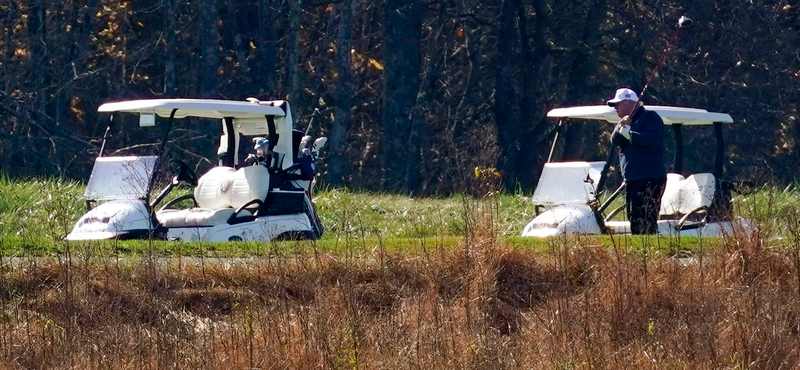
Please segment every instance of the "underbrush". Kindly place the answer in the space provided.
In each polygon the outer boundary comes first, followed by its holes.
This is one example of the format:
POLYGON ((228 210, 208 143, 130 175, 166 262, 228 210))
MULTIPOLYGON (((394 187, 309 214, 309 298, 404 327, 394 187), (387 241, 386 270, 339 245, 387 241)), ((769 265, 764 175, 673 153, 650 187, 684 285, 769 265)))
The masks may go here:
MULTIPOLYGON (((722 239, 657 237, 566 237, 543 240, 513 236, 521 229, 511 215, 532 211, 520 196, 455 197, 425 200, 333 190, 320 192, 319 206, 329 233, 320 241, 268 243, 188 243, 140 242, 64 243, 61 239, 86 205, 65 200, 69 193, 81 194, 80 186, 65 182, 61 191, 36 181, 26 184, 25 200, 3 202, 3 252, 0 257, 0 361, 7 368, 215 368, 356 369, 479 368, 484 369, 663 368, 793 368, 800 365, 800 204, 793 189, 768 189, 736 198, 741 216, 753 220, 753 230, 734 230, 722 239), (7 236, 45 247, 31 251, 8 244, 7 236), (68 194, 49 205, 45 202, 58 194, 68 194), (37 224, 20 226, 26 218, 37 224)), ((16 186, 6 180, 0 191, 16 186)))
POLYGON ((429 253, 395 253, 378 250, 356 255, 314 253, 312 248, 298 247, 295 253, 269 258, 158 258, 150 256, 131 258, 3 258, 0 263, 3 279, 0 288, 0 361, 11 367, 36 368, 389 368, 791 368, 800 364, 800 287, 795 254, 760 243, 727 243, 700 256, 680 257, 663 254, 646 259, 640 254, 591 245, 581 238, 552 240, 547 252, 528 252, 500 242, 484 229, 454 248, 432 248, 429 253))

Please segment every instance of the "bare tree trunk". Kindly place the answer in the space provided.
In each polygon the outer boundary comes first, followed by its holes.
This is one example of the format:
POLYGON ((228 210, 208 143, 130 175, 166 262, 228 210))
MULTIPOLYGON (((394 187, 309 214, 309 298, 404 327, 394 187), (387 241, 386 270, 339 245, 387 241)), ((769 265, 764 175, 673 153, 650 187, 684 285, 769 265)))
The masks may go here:
POLYGON ((30 102, 31 122, 26 124, 26 130, 27 140, 33 155, 26 158, 26 167, 50 170, 50 164, 46 157, 50 148, 40 128, 47 125, 46 121, 47 117, 46 107, 48 103, 49 83, 51 79, 51 72, 47 64, 48 59, 47 20, 47 3, 41 0, 35 0, 30 10, 29 27, 31 53, 29 59, 29 66, 31 75, 35 76, 31 91, 35 97, 30 102))
MULTIPOLYGON (((538 74, 536 72, 540 67, 541 61, 540 54, 537 54, 530 42, 528 31, 528 21, 525 12, 525 3, 521 0, 514 0, 518 20, 519 36, 522 60, 525 66, 519 70, 522 77, 521 88, 520 116, 517 125, 521 127, 529 128, 533 127, 535 103, 536 98, 534 77, 538 74)), ((540 36, 537 32, 534 36, 540 36)))
POLYGON ((547 28, 547 19, 544 0, 532 0, 533 9, 535 13, 534 20, 533 34, 529 34, 528 29, 529 22, 523 0, 515 0, 516 4, 523 60, 521 67, 523 75, 522 88, 522 99, 520 103, 520 118, 517 123, 518 131, 519 149, 515 176, 518 188, 531 189, 537 184, 535 175, 538 171, 533 168, 536 164, 541 163, 547 138, 543 133, 548 131, 546 125, 550 125, 544 119, 544 105, 540 102, 543 90, 546 94, 547 86, 546 82, 540 82, 544 77, 542 72, 549 50, 545 40, 545 32, 547 28))
POLYGON ((257 56, 258 60, 252 65, 254 83, 258 86, 259 92, 271 99, 275 94, 275 81, 277 77, 275 73, 278 48, 277 44, 275 24, 275 17, 279 14, 277 10, 278 5, 277 0, 262 0, 258 2, 259 10, 257 39, 258 41, 257 56))
POLYGON ((299 54, 299 39, 298 35, 300 31, 300 21, 302 0, 288 0, 289 6, 289 32, 287 58, 288 84, 288 93, 290 102, 297 104, 300 99, 299 64, 300 59, 299 54))
MULTIPOLYGON (((595 46, 598 42, 600 35, 597 31, 604 18, 596 15, 601 14, 606 14, 607 0, 591 0, 586 12, 583 16, 584 20, 584 27, 580 38, 577 42, 567 84, 566 103, 571 104, 584 101, 598 95, 596 84, 587 86, 588 82, 593 79, 589 78, 597 71, 598 50, 595 46)), ((599 125, 584 125, 576 124, 566 126, 563 143, 564 143, 561 157, 565 159, 588 158, 595 158, 598 153, 597 140, 599 125)), ((610 94, 613 90, 605 93, 610 94)))
MULTIPOLYGON (((233 48, 239 67, 238 75, 244 80, 247 85, 250 85, 251 81, 251 74, 246 52, 242 43, 242 31, 238 18, 238 12, 236 7, 236 3, 232 0, 227 0, 228 16, 228 31, 232 33, 232 38, 234 43, 233 48)), ((249 91, 249 86, 241 86, 249 91)))
MULTIPOLYGON (((15 18, 16 9, 13 5, 9 5, 6 15, 4 16, 0 25, 0 31, 2 31, 2 35, 3 49, 2 60, 0 61, 5 68, 0 68, 0 73, 2 73, 2 89, 0 93, 7 94, 10 90, 12 76, 11 69, 9 65, 13 56, 12 51, 13 34, 12 33, 13 25, 15 18)), ((0 98, 4 99, 8 96, 2 96, 0 98)))
POLYGON ((46 67, 47 52, 46 45, 47 45, 46 34, 47 21, 45 16, 46 12, 46 5, 40 0, 34 2, 29 19, 30 44, 31 52, 29 60, 32 74, 35 78, 33 89, 36 95, 36 100, 34 109, 38 111, 43 106, 46 95, 45 89, 47 80, 49 76, 49 71, 46 67))
POLYGON ((495 77, 494 112, 495 124, 498 134, 498 144, 502 151, 497 164, 504 176, 503 182, 513 189, 517 183, 516 173, 517 169, 517 154, 521 149, 517 137, 519 133, 515 124, 515 109, 517 97, 514 87, 514 50, 513 43, 515 38, 514 31, 514 0, 502 0, 499 8, 497 41, 495 63, 495 77))
POLYGON ((416 105, 420 82, 421 58, 420 53, 422 14, 422 3, 415 0, 387 0, 385 12, 386 16, 385 33, 385 68, 384 75, 386 87, 383 112, 384 122, 383 148, 384 188, 397 191, 416 191, 420 186, 419 169, 419 132, 422 123, 416 121, 421 117, 413 112, 416 105))
POLYGON ((164 0, 164 5, 165 13, 164 20, 165 56, 164 81, 164 88, 163 92, 167 97, 176 97, 177 95, 175 64, 175 54, 178 52, 175 49, 176 15, 175 8, 175 0, 164 0))
POLYGON ((219 48, 217 24, 218 13, 217 4, 217 0, 205 0, 200 3, 200 27, 202 30, 201 53, 202 63, 202 72, 200 76, 200 94, 204 97, 211 97, 216 95, 217 86, 218 82, 217 77, 217 71, 219 64, 219 48))
POLYGON ((14 127, 19 119, 13 113, 13 109, 10 103, 11 99, 10 87, 14 85, 15 76, 12 72, 11 62, 13 57, 11 45, 14 39, 12 31, 14 25, 15 19, 19 19, 15 6, 10 4, 5 15, 3 16, 0 31, 2 31, 3 52, 0 61, 5 68, 0 68, 2 76, 2 90, 0 90, 0 112, 4 117, 0 131, 0 172, 5 173, 13 173, 9 171, 13 165, 12 156, 13 154, 12 149, 14 140, 12 135, 15 131, 14 127))
MULTIPOLYGON (((420 163, 421 173, 436 173, 440 176, 423 176, 420 188, 424 193, 428 193, 435 187, 447 187, 452 186, 452 179, 461 177, 452 173, 468 167, 469 163, 464 163, 462 156, 456 155, 460 152, 456 147, 460 145, 467 122, 468 108, 462 110, 463 104, 468 104, 469 96, 473 96, 468 87, 457 92, 462 96, 458 106, 453 109, 448 109, 430 123, 425 122, 426 116, 445 100, 450 93, 450 88, 442 88, 442 81, 447 77, 442 73, 447 63, 450 52, 447 39, 451 37, 452 25, 448 20, 447 12, 451 9, 447 2, 437 2, 436 6, 435 15, 431 15, 431 19, 426 20, 426 24, 434 25, 427 37, 427 45, 422 49, 424 53, 420 92, 417 103, 417 107, 414 111, 414 118, 426 123, 421 126, 420 141, 420 151, 436 157, 437 164, 433 164, 429 161, 420 163), (429 133, 438 131, 446 134, 435 138, 429 133), (432 141, 436 141, 437 149, 434 154, 432 147, 432 141), (440 124, 437 128, 436 121, 440 124)), ((464 86, 470 86, 469 82, 464 86)))
POLYGON ((516 188, 531 189, 535 184, 535 180, 533 167, 540 162, 539 157, 543 147, 542 143, 546 138, 541 134, 547 130, 541 126, 541 107, 537 106, 539 95, 536 82, 541 75, 542 65, 548 53, 544 37, 546 19, 542 0, 533 0, 532 4, 536 15, 534 33, 529 35, 525 4, 520 0, 505 0, 501 8, 499 20, 501 22, 498 35, 498 70, 496 104, 496 120, 500 146, 504 152, 499 161, 504 183, 512 189, 516 188), (518 70, 522 78, 519 84, 519 98, 513 88, 515 81, 513 76, 518 70), (513 40, 518 38, 522 57, 513 58, 514 50, 513 40), (518 33, 514 32, 517 25, 518 33))
POLYGON ((342 186, 343 178, 347 171, 348 157, 346 151, 346 136, 349 126, 352 97, 354 88, 351 57, 352 21, 356 0, 343 0, 339 6, 339 22, 337 36, 338 42, 337 55, 338 87, 335 92, 336 96, 334 116, 330 135, 330 148, 331 154, 328 161, 329 165, 328 182, 334 186, 342 186))

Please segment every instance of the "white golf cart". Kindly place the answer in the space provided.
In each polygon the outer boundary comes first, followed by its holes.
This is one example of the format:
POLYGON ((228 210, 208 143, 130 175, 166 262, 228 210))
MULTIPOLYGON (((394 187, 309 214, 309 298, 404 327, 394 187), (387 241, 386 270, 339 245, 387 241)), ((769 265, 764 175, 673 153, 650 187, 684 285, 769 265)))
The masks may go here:
POLYGON ((259 101, 250 97, 247 102, 235 101, 188 99, 163 99, 124 101, 104 104, 98 108, 98 112, 139 114, 139 127, 154 127, 158 117, 167 119, 163 142, 155 155, 104 156, 108 137, 108 128, 84 194, 89 211, 80 218, 66 240, 77 240, 149 238, 188 241, 265 241, 284 238, 316 239, 324 233, 312 199, 315 176, 314 160, 326 140, 323 136, 312 142, 311 137, 293 129, 293 122, 288 101, 259 101), (218 165, 198 178, 190 166, 178 160, 166 161, 165 148, 176 119, 199 117, 191 121, 207 123, 209 118, 221 120, 221 135, 217 152, 218 165), (154 197, 155 175, 169 167, 161 162, 172 163, 171 177, 154 197), (179 185, 194 186, 193 192, 160 205, 173 188, 179 185), (255 144, 254 153, 240 159, 240 144, 245 144, 248 136, 255 144))
MULTIPOLYGON (((675 154, 672 172, 667 174, 667 183, 661 201, 657 231, 662 235, 708 236, 717 237, 731 231, 735 225, 746 225, 743 220, 733 219, 730 188, 727 183, 722 181, 724 148, 721 124, 734 122, 730 115, 698 109, 661 106, 649 106, 645 108, 656 111, 662 118, 665 125, 672 127, 675 138, 675 154), (683 143, 681 130, 683 126, 713 126, 717 142, 713 172, 692 174, 687 176, 683 174, 683 143)), ((557 131, 550 153, 550 157, 544 167, 533 196, 533 202, 537 209, 537 215, 524 229, 521 235, 544 237, 568 234, 630 234, 630 222, 613 219, 625 205, 620 206, 605 215, 605 212, 626 187, 625 181, 601 204, 600 195, 603 191, 609 169, 609 162, 616 151, 611 148, 606 161, 586 162, 551 162, 553 151, 559 136, 557 131)), ((548 117, 559 118, 559 129, 566 119, 597 120, 614 123, 620 121, 614 108, 603 105, 553 109, 548 113, 548 117)))

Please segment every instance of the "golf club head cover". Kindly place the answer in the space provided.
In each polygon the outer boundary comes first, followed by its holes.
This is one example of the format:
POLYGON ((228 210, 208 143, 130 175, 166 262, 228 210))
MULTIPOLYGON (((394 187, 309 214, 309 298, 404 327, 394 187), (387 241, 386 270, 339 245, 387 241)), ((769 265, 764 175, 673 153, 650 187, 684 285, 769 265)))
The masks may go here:
POLYGON ((310 146, 312 138, 310 135, 306 135, 301 138, 300 145, 299 144, 300 149, 311 147, 310 146))
POLYGON ((316 154, 326 143, 327 141, 327 138, 323 136, 316 139, 313 145, 313 150, 316 154))

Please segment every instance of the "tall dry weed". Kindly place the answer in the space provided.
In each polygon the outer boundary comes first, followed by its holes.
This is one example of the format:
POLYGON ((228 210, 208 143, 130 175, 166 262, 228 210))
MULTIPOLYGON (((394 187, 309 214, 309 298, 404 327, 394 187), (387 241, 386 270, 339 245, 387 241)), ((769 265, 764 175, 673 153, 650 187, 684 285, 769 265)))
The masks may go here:
POLYGON ((344 254, 323 253, 310 245, 271 245, 263 257, 234 259, 212 256, 167 259, 148 254, 138 258, 105 258, 89 245, 75 245, 72 259, 4 258, 0 288, 0 363, 9 368, 219 368, 360 369, 477 368, 486 369, 555 368, 698 368, 791 368, 800 365, 800 312, 796 239, 788 248, 775 248, 763 229, 738 238, 728 237, 720 248, 704 250, 701 255, 658 253, 658 246, 637 247, 628 240, 616 240, 615 248, 598 247, 592 239, 571 237, 550 240, 548 252, 532 252, 515 249, 498 237, 491 227, 497 204, 485 198, 464 206, 466 225, 473 231, 457 249, 434 246, 437 253, 392 253, 379 246, 358 245, 359 239, 351 238, 344 254))

